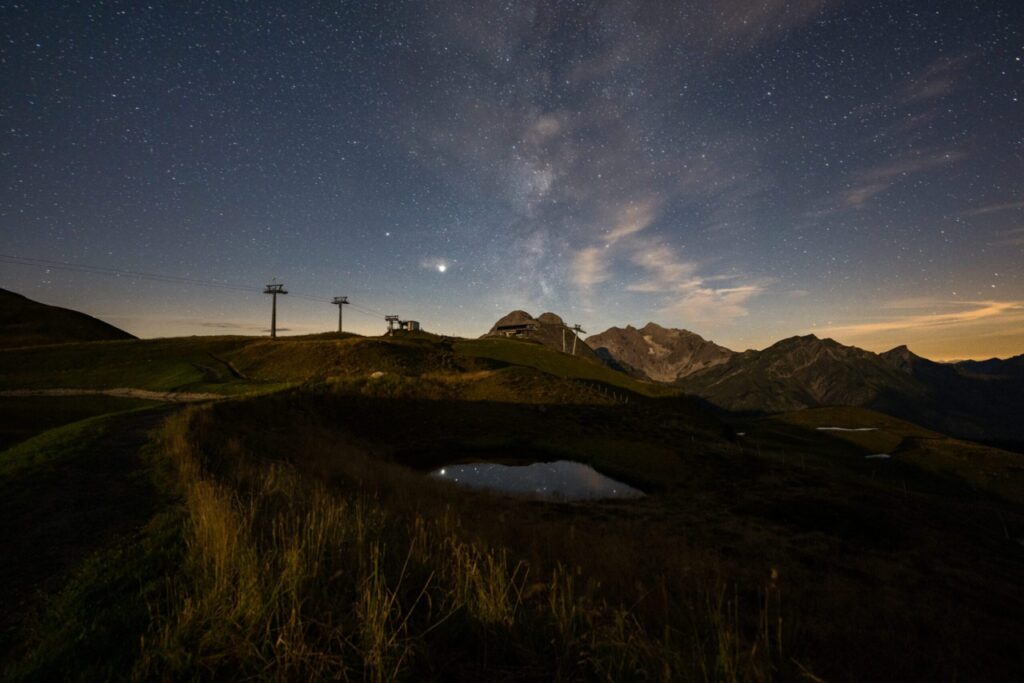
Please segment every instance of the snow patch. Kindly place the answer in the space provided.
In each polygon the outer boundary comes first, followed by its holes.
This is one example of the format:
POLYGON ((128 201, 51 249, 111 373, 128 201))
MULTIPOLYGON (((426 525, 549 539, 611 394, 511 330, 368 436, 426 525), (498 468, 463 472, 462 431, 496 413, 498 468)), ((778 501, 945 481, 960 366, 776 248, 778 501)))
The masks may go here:
POLYGON ((866 455, 864 459, 889 459, 892 457, 888 454, 881 453, 877 454, 866 455))
POLYGON ((643 338, 648 345, 648 352, 650 355, 665 356, 670 353, 670 349, 661 345, 654 341, 652 335, 644 335, 643 338))
POLYGON ((875 427, 869 427, 851 428, 831 426, 815 428, 820 431, 832 431, 855 432, 861 432, 876 431, 879 429, 875 427))

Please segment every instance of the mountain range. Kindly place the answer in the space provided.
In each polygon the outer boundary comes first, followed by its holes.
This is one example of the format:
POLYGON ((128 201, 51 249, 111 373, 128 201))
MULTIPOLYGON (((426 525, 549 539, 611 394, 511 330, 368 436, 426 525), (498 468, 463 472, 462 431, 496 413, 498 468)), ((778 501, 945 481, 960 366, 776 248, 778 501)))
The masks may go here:
POLYGON ((601 333, 588 337, 586 341, 596 353, 610 364, 632 375, 654 381, 672 383, 698 372, 727 362, 736 353, 686 330, 668 329, 652 322, 639 329, 629 326, 623 328, 613 327, 601 333))
POLYGON ((876 409, 950 434, 1020 447, 1024 440, 1020 416, 1024 414, 1024 355, 1006 359, 939 363, 920 357, 903 345, 880 354, 810 335, 786 338, 762 350, 732 352, 689 331, 667 329, 651 323, 641 328, 611 328, 586 340, 610 364, 647 380, 673 384, 726 410, 744 412, 778 412, 825 406, 858 406, 876 409))
MULTIPOLYGON (((903 345, 880 354, 811 335, 786 338, 762 350, 732 351, 688 330, 664 328, 652 322, 640 328, 616 326, 582 340, 556 314, 548 312, 536 317, 518 309, 498 320, 485 336, 512 337, 573 354, 592 363, 608 366, 642 380, 677 387, 724 410, 743 413, 774 413, 828 406, 854 406, 874 409, 948 434, 1024 451, 1024 355, 1003 359, 938 363, 919 356, 903 345)), ((133 339, 131 334, 83 313, 36 302, 0 288, 0 348, 86 341, 133 339)))

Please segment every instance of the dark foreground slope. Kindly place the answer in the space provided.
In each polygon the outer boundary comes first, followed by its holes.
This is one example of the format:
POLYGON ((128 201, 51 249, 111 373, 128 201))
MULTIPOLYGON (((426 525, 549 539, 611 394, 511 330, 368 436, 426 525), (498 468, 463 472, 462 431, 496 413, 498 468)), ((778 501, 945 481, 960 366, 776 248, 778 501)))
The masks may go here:
POLYGON ((33 301, 16 293, 0 289, 0 348, 4 348, 73 342, 135 339, 132 335, 105 322, 79 312, 33 301))
POLYGON ((153 516, 158 505, 157 491, 145 473, 139 452, 147 440, 147 435, 167 414, 167 409, 142 409, 93 418, 53 430, 0 453, 0 532, 6 557, 0 568, 0 602, 5 606, 0 615, 0 659, 5 658, 10 632, 37 603, 39 591, 56 592, 65 583, 68 572, 121 535, 132 533, 153 516))
MULTIPOLYGON (((1024 629, 1019 577, 1024 570, 1024 478, 1015 455, 961 442, 865 409, 814 410, 756 419, 715 416, 672 389, 642 382, 538 344, 507 339, 449 340, 422 335, 388 339, 204 340, 163 340, 164 366, 146 380, 166 382, 207 344, 239 373, 234 392, 268 390, 270 379, 292 387, 276 393, 235 397, 184 409, 152 435, 149 456, 137 459, 138 488, 161 507, 70 574, 60 592, 51 587, 38 615, 8 637, 7 677, 14 680, 92 679, 409 680, 796 680, 1017 681, 1024 672, 1018 634, 1024 629), (448 463, 550 461, 579 460, 648 494, 631 501, 546 502, 464 490, 427 474, 448 463)), ((21 478, 38 470, 22 467, 0 472, 28 505, 33 499, 21 478)), ((80 456, 55 447, 35 464, 53 469, 80 456)), ((108 367, 74 374, 79 382, 110 382, 108 367)), ((0 456, 26 463, 41 438, 0 456)), ((142 351, 130 367, 146 368, 147 344, 133 341, 142 351)), ((92 478, 89 486, 100 500, 106 484, 92 478)), ((90 512, 81 507, 67 514, 86 520, 90 512)), ((55 364, 70 351, 54 346, 55 364)), ((28 379, 8 369, 5 381, 28 379)))

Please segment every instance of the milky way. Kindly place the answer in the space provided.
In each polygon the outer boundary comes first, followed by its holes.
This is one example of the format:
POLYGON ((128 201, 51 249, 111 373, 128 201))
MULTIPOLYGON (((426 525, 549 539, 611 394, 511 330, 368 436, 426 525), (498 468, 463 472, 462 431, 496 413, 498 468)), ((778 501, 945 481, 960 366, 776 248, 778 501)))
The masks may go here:
POLYGON ((789 334, 813 332, 877 350, 903 342, 933 358, 1024 353, 1024 3, 722 1, 711 3, 389 2, 0 3, 0 161, 0 254, 254 286, 254 293, 1 263, 0 285, 50 303, 82 308, 143 335, 261 331, 270 308, 258 288, 276 275, 297 295, 280 302, 279 322, 294 332, 332 329, 331 296, 346 295, 363 310, 345 310, 354 330, 379 334, 385 312, 421 320, 428 330, 477 336, 509 309, 552 310, 592 331, 628 323, 686 327, 734 348, 758 347, 789 334))

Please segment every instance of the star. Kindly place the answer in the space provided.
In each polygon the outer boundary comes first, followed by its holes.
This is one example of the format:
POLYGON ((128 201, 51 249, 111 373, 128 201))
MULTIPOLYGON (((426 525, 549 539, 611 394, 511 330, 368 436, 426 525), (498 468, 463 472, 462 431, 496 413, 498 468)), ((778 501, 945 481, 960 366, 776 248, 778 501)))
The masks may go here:
MULTIPOLYGON (((46 274, 39 265, 21 265, 4 285, 73 309, 86 296, 108 302, 129 331, 145 337, 201 333, 231 310, 251 329, 263 329, 263 301, 242 309, 233 288, 198 296, 200 285, 153 281, 128 296, 109 268, 242 286, 276 272, 300 293, 327 300, 339 285, 360 298, 352 309, 351 331, 376 335, 382 311, 422 311, 429 329, 476 338, 508 310, 552 311, 602 328, 629 322, 691 328, 725 346, 763 347, 794 334, 826 309, 868 322, 897 303, 940 300, 953 285, 1011 302, 1024 301, 1020 267, 1023 186, 1019 168, 1020 3, 958 3, 945 13, 927 12, 929 31, 919 31, 927 2, 758 2, 737 13, 711 3, 653 0, 641 10, 576 11, 572 3, 436 1, 428 12, 410 2, 383 9, 366 2, 307 22, 277 14, 273 3, 254 0, 244 10, 201 1, 201 14, 179 3, 142 3, 133 13, 98 1, 54 24, 44 3, 12 3, 4 17, 4 73, 14 97, 4 113, 0 218, 17 223, 0 232, 0 253, 75 264, 46 274), (196 79, 219 73, 215 85, 196 79)), ((910 341, 916 349, 962 359, 968 338, 982 357, 1019 354, 1024 338, 1009 311, 984 334, 975 326, 938 341, 927 330, 838 340, 879 350, 910 341)), ((334 323, 330 309, 301 306, 294 295, 280 313, 297 332, 314 333, 334 323)))

